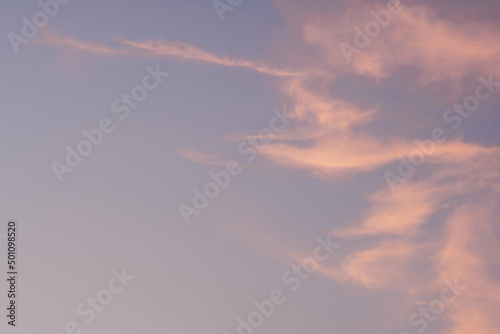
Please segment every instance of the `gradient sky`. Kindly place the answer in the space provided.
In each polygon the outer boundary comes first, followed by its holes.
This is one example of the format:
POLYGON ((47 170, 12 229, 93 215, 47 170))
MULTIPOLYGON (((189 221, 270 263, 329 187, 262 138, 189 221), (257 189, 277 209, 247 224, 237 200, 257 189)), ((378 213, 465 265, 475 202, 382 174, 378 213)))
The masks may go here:
MULTIPOLYGON (((23 20, 42 10, 36 1, 0 3, 1 102, 0 143, 1 150, 0 233, 5 233, 8 219, 19 222, 19 314, 17 329, 7 326, 2 312, 2 333, 59 333, 70 320, 81 324, 82 333, 237 333, 238 317, 246 318, 255 309, 251 302, 268 298, 273 289, 286 290, 286 299, 255 333, 292 334, 315 333, 376 334, 418 333, 419 326, 408 324, 410 315, 440 296, 448 281, 457 280, 468 288, 424 329, 427 334, 497 334, 500 327, 499 201, 500 197, 500 87, 480 90, 490 95, 466 118, 443 119, 448 109, 474 95, 482 77, 500 83, 500 4, 497 0, 459 1, 401 0, 399 13, 348 63, 340 46, 344 42, 354 46, 355 31, 374 19, 371 13, 387 9, 387 1, 321 0, 245 0, 220 19, 211 1, 125 0, 117 1, 71 1, 15 53, 7 34, 21 34, 23 20), (192 204, 193 188, 201 188, 232 159, 242 163, 243 171, 187 225, 179 210, 180 203, 192 204), (102 118, 111 118, 116 129, 60 183, 52 167, 54 161, 64 163, 67 145, 74 148, 83 139, 82 130, 96 128, 102 118), (79 304, 108 286, 112 270, 124 267, 136 278, 88 325, 74 312, 79 304), (284 272, 312 254, 319 238, 332 238, 342 245, 293 293, 281 279, 284 272), (148 68, 158 66, 170 75, 123 121, 111 109, 112 102, 141 83, 148 68), (275 115, 273 109, 286 110, 297 118, 260 148, 257 158, 249 163, 238 151, 238 144, 267 127, 275 115), (397 173, 399 164, 419 148, 414 140, 429 140, 435 128, 442 129, 448 140, 438 143, 411 175, 391 188, 386 180, 387 172, 397 173)), ((5 264, 5 239, 0 245, 0 261, 5 264)), ((7 287, 1 279, 2 297, 7 287)))

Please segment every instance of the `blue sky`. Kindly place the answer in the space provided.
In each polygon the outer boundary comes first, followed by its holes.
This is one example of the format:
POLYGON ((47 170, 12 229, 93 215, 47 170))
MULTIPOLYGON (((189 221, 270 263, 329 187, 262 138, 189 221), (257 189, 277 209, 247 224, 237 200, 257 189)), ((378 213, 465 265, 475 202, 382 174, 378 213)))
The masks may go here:
POLYGON ((355 334, 410 333, 495 334, 499 324, 495 311, 500 299, 498 251, 498 216, 500 148, 499 125, 498 4, 493 1, 463 2, 387 1, 242 1, 220 19, 211 1, 72 1, 58 5, 59 11, 15 52, 8 33, 22 36, 23 16, 30 20, 42 9, 36 1, 2 4, 0 26, 5 36, 0 44, 2 79, 0 140, 2 173, 0 185, 1 233, 6 233, 6 223, 13 218, 19 223, 19 304, 17 330, 23 333, 59 333, 73 321, 83 333, 135 333, 143 331, 173 333, 344 333, 355 334), (100 298, 121 268, 134 277, 89 323, 76 309, 90 298, 100 298), (285 297, 258 326, 251 326, 256 301, 269 300, 276 289, 285 297), (142 91, 148 95, 123 121, 112 108, 113 101, 142 91), (87 139, 82 131, 94 131, 107 118, 115 130, 102 136, 87 157, 77 150, 87 139), (222 173, 230 178, 212 199, 204 189, 213 180, 209 173, 222 173), (82 162, 72 168, 67 162, 67 146, 79 154, 82 162), (143 82, 155 83, 152 71, 169 73, 151 90, 143 82), (243 142, 257 153, 254 160, 238 149, 243 142), (236 161, 242 173, 229 175, 227 162, 236 161), (331 254, 322 246, 327 240, 340 244, 331 254), (294 291, 288 275, 299 277, 300 287, 294 291), (197 189, 208 205, 194 203, 197 189), (271 124, 284 124, 281 131, 273 131, 271 124), (285 123, 275 112, 290 115, 285 123), (388 16, 386 24, 372 14, 388 16), (310 261, 317 265, 306 275, 310 261), (367 46, 359 45, 361 39, 370 39, 367 46), (239 316, 247 323, 239 329, 239 316))

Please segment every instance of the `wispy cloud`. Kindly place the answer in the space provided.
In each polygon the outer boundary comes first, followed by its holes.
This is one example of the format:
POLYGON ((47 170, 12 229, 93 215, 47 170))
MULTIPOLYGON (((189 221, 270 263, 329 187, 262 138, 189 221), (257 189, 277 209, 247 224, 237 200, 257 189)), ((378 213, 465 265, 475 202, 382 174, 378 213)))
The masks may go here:
POLYGON ((42 44, 51 45, 68 51, 105 56, 114 56, 133 55, 145 57, 163 57, 194 61, 228 67, 236 67, 258 72, 269 75, 281 77, 297 76, 301 74, 300 72, 279 69, 257 62, 232 58, 228 56, 219 56, 183 42, 177 41, 170 41, 161 39, 154 41, 134 41, 123 38, 115 38, 115 41, 126 47, 114 47, 89 41, 84 41, 71 37, 64 36, 53 30, 46 29, 42 34, 38 42, 42 44))
POLYGON ((132 54, 132 51, 109 46, 106 45, 88 41, 83 41, 72 37, 64 36, 51 29, 44 29, 37 43, 53 46, 64 49, 62 50, 77 52, 87 54, 91 54, 103 56, 111 56, 128 55, 132 54))
POLYGON ((224 158, 216 155, 204 153, 194 149, 184 149, 179 152, 183 157, 196 162, 207 165, 216 166, 225 166, 230 159, 228 158, 224 159, 224 158))
MULTIPOLYGON (((405 300, 408 310, 439 289, 445 279, 459 278, 470 287, 462 301, 451 306, 450 311, 444 318, 452 322, 446 333, 459 334, 471 333, 494 334, 500 326, 494 306, 500 301, 500 281, 492 274, 491 267, 498 255, 495 246, 500 238, 496 222, 500 193, 500 148, 486 147, 476 143, 466 143, 459 137, 438 146, 426 162, 428 169, 402 184, 393 193, 385 187, 369 196, 371 203, 362 220, 330 231, 333 236, 350 240, 357 239, 356 246, 339 263, 328 265, 321 271, 334 280, 373 290, 391 290, 398 294, 398 304, 405 300)), ((326 178, 375 172, 381 167, 411 153, 416 148, 412 140, 394 135, 380 136, 367 131, 365 126, 377 118, 377 109, 367 110, 332 96, 329 84, 337 82, 344 73, 373 77, 377 86, 401 69, 413 68, 418 70, 419 85, 459 90, 470 76, 485 73, 500 73, 498 62, 499 40, 494 28, 480 23, 461 25, 438 18, 431 9, 423 6, 408 6, 400 16, 394 19, 393 27, 358 56, 351 65, 347 64, 337 44, 352 37, 352 26, 367 22, 362 13, 368 13, 373 5, 364 5, 354 10, 350 8, 335 20, 328 16, 303 17, 302 25, 306 43, 320 51, 316 64, 309 64, 310 76, 291 79, 283 93, 288 97, 293 110, 302 120, 302 128, 284 132, 282 142, 265 145, 262 153, 283 168, 298 168, 326 178), (305 141, 297 146, 296 140, 305 141)), ((297 260, 306 255, 297 255, 296 251, 262 246, 266 253, 288 255, 290 259, 297 260)), ((314 51, 305 49, 296 53, 310 55, 314 51)), ((280 243, 274 239, 271 244, 280 243)))
POLYGON ((277 76, 295 76, 299 74, 298 72, 284 70, 273 68, 261 63, 245 60, 236 59, 226 56, 219 56, 203 50, 191 45, 178 41, 157 40, 155 41, 144 41, 136 42, 124 39, 117 39, 122 43, 135 49, 144 51, 149 55, 170 57, 213 64, 229 67, 235 67, 244 68, 266 74, 277 76))
POLYGON ((419 83, 423 85, 447 81, 457 86, 465 77, 478 71, 498 74, 498 56, 500 52, 500 38, 496 32, 498 27, 479 21, 473 23, 453 22, 440 18, 431 7, 415 3, 401 2, 403 8, 400 14, 392 15, 390 23, 377 36, 372 38, 370 44, 352 57, 352 63, 348 65, 339 45, 342 41, 354 46, 355 26, 364 31, 367 23, 375 20, 370 11, 376 12, 386 9, 383 3, 378 5, 371 2, 353 1, 347 3, 347 9, 343 12, 330 12, 336 19, 326 16, 316 17, 314 21, 305 16, 303 23, 304 39, 311 45, 319 50, 324 64, 328 64, 340 72, 353 72, 359 75, 365 75, 378 80, 386 78, 402 68, 418 68, 420 72, 419 83))

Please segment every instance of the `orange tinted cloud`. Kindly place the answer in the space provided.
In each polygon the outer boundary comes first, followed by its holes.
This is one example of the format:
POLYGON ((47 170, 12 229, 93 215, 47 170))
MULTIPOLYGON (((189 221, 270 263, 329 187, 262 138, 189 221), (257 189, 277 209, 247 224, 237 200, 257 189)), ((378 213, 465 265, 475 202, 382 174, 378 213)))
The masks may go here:
POLYGON ((219 156, 209 154, 193 149, 184 149, 179 152, 183 157, 196 162, 207 165, 218 166, 225 166, 230 159, 225 159, 219 156))
MULTIPOLYGON (((432 169, 399 185, 394 193, 385 187, 369 197, 371 204, 361 221, 331 231, 332 235, 348 240, 354 238, 366 240, 350 251, 335 267, 325 268, 324 273, 331 269, 331 279, 375 290, 391 290, 397 292, 399 301, 408 301, 405 306, 408 311, 440 291, 446 280, 457 278, 469 288, 442 318, 452 323, 443 333, 461 334, 470 333, 490 334, 498 331, 499 325, 496 308, 500 300, 500 282, 492 273, 492 264, 498 265, 498 243, 500 236, 497 226, 500 189, 500 148, 486 147, 457 138, 438 145, 425 162, 432 169), (435 217, 435 213, 446 213, 444 224, 435 217)), ((301 127, 286 131, 279 142, 266 145, 261 152, 283 168, 300 168, 322 177, 331 177, 373 172, 395 161, 401 156, 408 156, 416 147, 410 139, 369 134, 364 127, 377 118, 376 109, 368 110, 332 97, 323 85, 310 85, 313 80, 333 83, 345 72, 376 78, 377 85, 400 69, 418 68, 420 85, 441 84, 441 88, 460 88, 467 77, 487 73, 500 74, 498 59, 500 44, 497 29, 480 23, 461 25, 440 19, 428 7, 408 5, 404 12, 393 18, 392 26, 375 38, 372 44, 355 57, 351 68, 340 51, 339 43, 352 40, 354 26, 366 23, 372 5, 365 5, 335 16, 317 15, 313 19, 296 12, 293 20, 302 24, 306 43, 320 51, 319 58, 310 67, 309 75, 290 80, 283 92, 288 96, 294 113, 300 116, 301 127)), ((313 51, 304 49, 309 58, 313 51)), ((290 251, 290 257, 297 259, 297 255, 290 251)))
POLYGON ((148 55, 172 57, 187 60, 197 61, 230 67, 237 67, 244 68, 266 74, 277 76, 294 76, 299 73, 272 68, 266 65, 251 61, 235 59, 225 56, 219 56, 203 50, 191 45, 178 41, 169 41, 165 40, 147 41, 136 42, 123 39, 119 39, 120 42, 135 49, 145 51, 148 55))
POLYGON ((499 229, 498 231, 499 198, 498 193, 494 196, 479 196, 474 200, 459 207, 447 220, 445 229, 446 233, 443 246, 438 256, 439 260, 439 273, 441 277, 453 275, 462 279, 468 287, 467 291, 463 297, 463 302, 452 305, 454 311, 449 315, 454 324, 450 333, 455 334, 477 333, 486 334, 498 333, 500 326, 500 320, 498 316, 497 308, 500 303, 500 283, 498 279, 493 277, 491 273, 492 264, 498 265, 500 254, 498 247, 499 229))
POLYGON ((378 12, 388 9, 382 4, 357 2, 358 6, 348 5, 355 2, 348 2, 346 11, 331 13, 335 19, 324 16, 314 20, 304 17, 304 38, 312 46, 318 48, 324 62, 341 72, 354 72, 360 75, 366 75, 379 80, 394 74, 399 68, 412 67, 420 69, 420 84, 426 84, 447 81, 455 85, 468 75, 482 72, 499 74, 498 56, 500 55, 500 38, 496 32, 498 27, 481 22, 469 23, 447 21, 439 18, 430 7, 413 3, 405 3, 400 14, 391 14, 391 20, 386 27, 382 27, 378 35, 370 38, 370 43, 365 47, 354 42, 355 26, 365 32, 367 23, 375 20, 370 11, 378 12), (352 55, 352 63, 349 65, 340 47, 340 43, 347 43, 359 50, 352 55))
POLYGON ((82 41, 75 38, 63 36, 52 30, 45 30, 38 43, 56 46, 61 48, 90 54, 114 56, 123 55, 136 55, 144 57, 153 57, 162 56, 207 63, 230 67, 238 67, 274 76, 282 77, 297 76, 301 72, 290 71, 274 68, 267 65, 251 61, 231 58, 227 56, 219 56, 183 42, 177 41, 170 41, 161 39, 154 41, 133 41, 122 38, 115 39, 122 44, 128 47, 127 49, 109 47, 105 45, 86 41, 82 41))
POLYGON ((38 43, 56 46, 61 48, 79 52, 92 54, 104 56, 112 56, 129 54, 132 52, 126 50, 114 48, 105 45, 87 41, 82 41, 74 38, 61 35, 55 31, 50 29, 46 29, 42 31, 40 39, 39 38, 38 43))

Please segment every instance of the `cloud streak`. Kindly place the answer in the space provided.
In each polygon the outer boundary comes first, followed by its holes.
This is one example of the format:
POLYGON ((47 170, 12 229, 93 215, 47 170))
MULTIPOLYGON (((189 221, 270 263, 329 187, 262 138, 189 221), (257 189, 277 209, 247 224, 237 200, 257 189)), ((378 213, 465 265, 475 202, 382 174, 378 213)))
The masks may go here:
POLYGON ((119 49, 102 44, 86 41, 79 40, 75 38, 64 36, 51 29, 44 29, 38 41, 39 44, 50 45, 69 51, 102 56, 114 56, 129 55, 133 53, 129 50, 119 49))
POLYGON ((162 56, 194 61, 195 61, 229 67, 237 67, 275 76, 294 76, 299 75, 299 72, 295 72, 277 69, 267 66, 267 65, 245 60, 234 59, 227 56, 219 56, 196 47, 179 41, 169 41, 165 40, 147 41, 136 42, 124 39, 118 39, 118 41, 134 49, 144 51, 146 55, 158 56, 162 56))
POLYGON ((290 71, 274 68, 267 65, 256 62, 246 60, 236 59, 223 55, 219 56, 183 42, 177 41, 171 41, 160 39, 153 41, 148 40, 144 41, 133 41, 123 38, 116 38, 115 40, 127 48, 123 48, 113 47, 93 42, 79 40, 75 38, 64 36, 53 30, 46 29, 42 34, 38 42, 42 44, 54 46, 69 51, 102 56, 119 56, 132 55, 144 57, 163 57, 200 62, 222 66, 241 68, 273 76, 284 77, 299 76, 301 72, 290 71))

